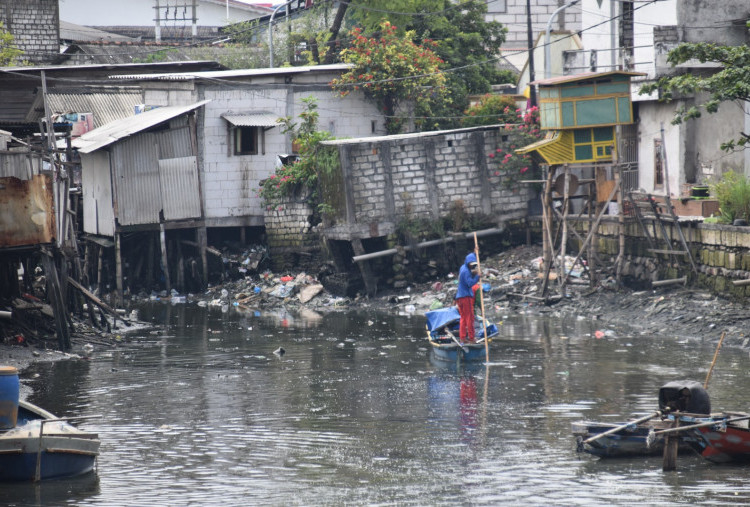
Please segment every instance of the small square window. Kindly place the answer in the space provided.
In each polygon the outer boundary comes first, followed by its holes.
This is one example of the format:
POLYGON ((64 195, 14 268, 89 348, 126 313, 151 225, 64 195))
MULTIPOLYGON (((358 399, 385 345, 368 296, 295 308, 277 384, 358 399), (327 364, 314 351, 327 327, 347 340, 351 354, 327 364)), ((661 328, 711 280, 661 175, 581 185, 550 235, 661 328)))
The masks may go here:
POLYGON ((236 127, 234 130, 234 155, 253 155, 258 154, 259 127, 236 127))

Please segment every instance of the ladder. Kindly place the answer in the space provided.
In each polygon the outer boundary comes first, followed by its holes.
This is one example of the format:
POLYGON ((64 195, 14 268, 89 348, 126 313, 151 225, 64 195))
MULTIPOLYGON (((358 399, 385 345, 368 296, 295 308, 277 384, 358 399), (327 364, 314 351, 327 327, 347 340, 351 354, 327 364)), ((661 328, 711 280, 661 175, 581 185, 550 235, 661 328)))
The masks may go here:
MULTIPOLYGON (((674 212, 674 208, 668 195, 663 196, 664 204, 657 202, 653 195, 644 192, 630 191, 627 195, 635 217, 639 224, 647 240, 649 247, 648 251, 658 255, 667 255, 672 262, 687 256, 694 274, 698 272, 696 265, 680 225, 679 219, 674 212), (668 233, 665 223, 672 223, 682 245, 682 250, 673 249, 673 243, 668 233), (659 231, 666 248, 657 248, 659 239, 659 231), (649 224, 652 230, 649 232, 649 224)), ((672 283, 687 282, 687 276, 678 279, 653 282, 653 286, 666 285, 672 283)))

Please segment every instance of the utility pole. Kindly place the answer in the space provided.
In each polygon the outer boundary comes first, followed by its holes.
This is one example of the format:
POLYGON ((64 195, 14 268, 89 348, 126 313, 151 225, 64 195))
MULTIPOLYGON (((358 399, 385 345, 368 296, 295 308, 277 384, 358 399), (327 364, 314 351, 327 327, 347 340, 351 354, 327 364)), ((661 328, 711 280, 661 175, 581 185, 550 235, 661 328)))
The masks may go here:
MULTIPOLYGON (((535 82, 534 59, 534 50, 533 33, 532 29, 530 0, 526 0, 527 18, 527 33, 529 52, 528 60, 529 66, 529 83, 535 82)), ((530 90, 530 97, 529 95, 530 106, 533 107, 537 105, 535 85, 529 84, 530 90)))

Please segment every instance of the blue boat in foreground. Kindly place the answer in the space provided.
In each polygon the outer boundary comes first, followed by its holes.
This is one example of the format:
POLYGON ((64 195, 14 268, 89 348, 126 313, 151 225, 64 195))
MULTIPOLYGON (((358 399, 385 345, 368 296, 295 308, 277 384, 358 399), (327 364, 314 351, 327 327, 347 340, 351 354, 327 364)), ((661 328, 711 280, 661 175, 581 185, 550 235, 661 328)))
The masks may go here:
POLYGON ((14 427, 0 431, 0 481, 35 481, 75 476, 93 471, 100 445, 97 434, 81 430, 41 408, 24 401, 18 401, 17 420, 14 427))
POLYGON ((493 337, 499 333, 497 325, 485 319, 487 334, 487 344, 485 344, 484 327, 481 316, 477 316, 475 320, 475 332, 476 342, 460 344, 458 340, 460 315, 456 306, 430 311, 425 314, 427 335, 435 358, 444 361, 486 361, 486 349, 493 337))

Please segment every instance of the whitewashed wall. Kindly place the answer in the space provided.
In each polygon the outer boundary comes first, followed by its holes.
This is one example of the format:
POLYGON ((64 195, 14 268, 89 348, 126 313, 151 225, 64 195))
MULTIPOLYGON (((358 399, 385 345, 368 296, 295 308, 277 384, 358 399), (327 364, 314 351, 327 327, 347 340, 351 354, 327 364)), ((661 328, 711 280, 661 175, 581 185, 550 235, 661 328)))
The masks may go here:
POLYGON ((212 100, 205 106, 204 127, 202 134, 205 214, 208 226, 231 225, 263 225, 263 204, 256 194, 261 180, 268 178, 274 172, 277 155, 291 153, 291 141, 289 136, 281 133, 281 127, 273 127, 265 132, 265 153, 242 156, 231 155, 228 133, 228 124, 220 115, 227 113, 240 113, 254 111, 272 111, 281 116, 291 116, 298 122, 297 116, 304 111, 303 97, 316 96, 320 115, 319 128, 330 132, 336 137, 364 137, 384 133, 384 123, 382 117, 373 104, 354 94, 342 98, 336 96, 330 91, 300 91, 290 92, 285 89, 251 90, 222 88, 206 90, 203 98, 212 100))
MULTIPOLYGON (((155 26, 155 0, 110 0, 94 2, 90 0, 59 0, 60 19, 76 24, 88 26, 155 26), (94 3, 99 4, 96 8, 92 8, 94 3)), ((227 24, 227 11, 225 5, 199 1, 197 10, 198 24, 202 26, 223 26, 227 24)), ((264 15, 262 11, 258 10, 239 9, 230 5, 229 10, 229 22, 235 22, 249 20, 264 15)), ((164 17, 165 6, 170 5, 170 17, 174 16, 174 7, 178 4, 182 6, 190 0, 159 0, 161 11, 160 17, 164 17)), ((169 19, 162 21, 162 26, 192 26, 192 21, 182 22, 169 19)), ((181 6, 178 10, 178 17, 183 17, 181 6)), ((191 7, 186 12, 191 16, 191 7)))
MULTIPOLYGON (((602 72, 614 70, 613 65, 617 65, 619 56, 620 18, 610 21, 613 17, 622 15, 621 1, 612 0, 601 0, 601 7, 598 0, 582 0, 582 37, 584 48, 588 51, 596 48, 598 69, 602 72)), ((653 78, 654 72, 653 28, 657 25, 677 25, 677 13, 676 0, 663 0, 649 4, 635 3, 634 20, 634 57, 635 71, 648 73, 653 78)))
POLYGON ((83 208, 84 229, 86 233, 109 236, 113 236, 115 228, 109 158, 109 152, 105 150, 98 150, 90 154, 81 154, 82 176, 83 208))

